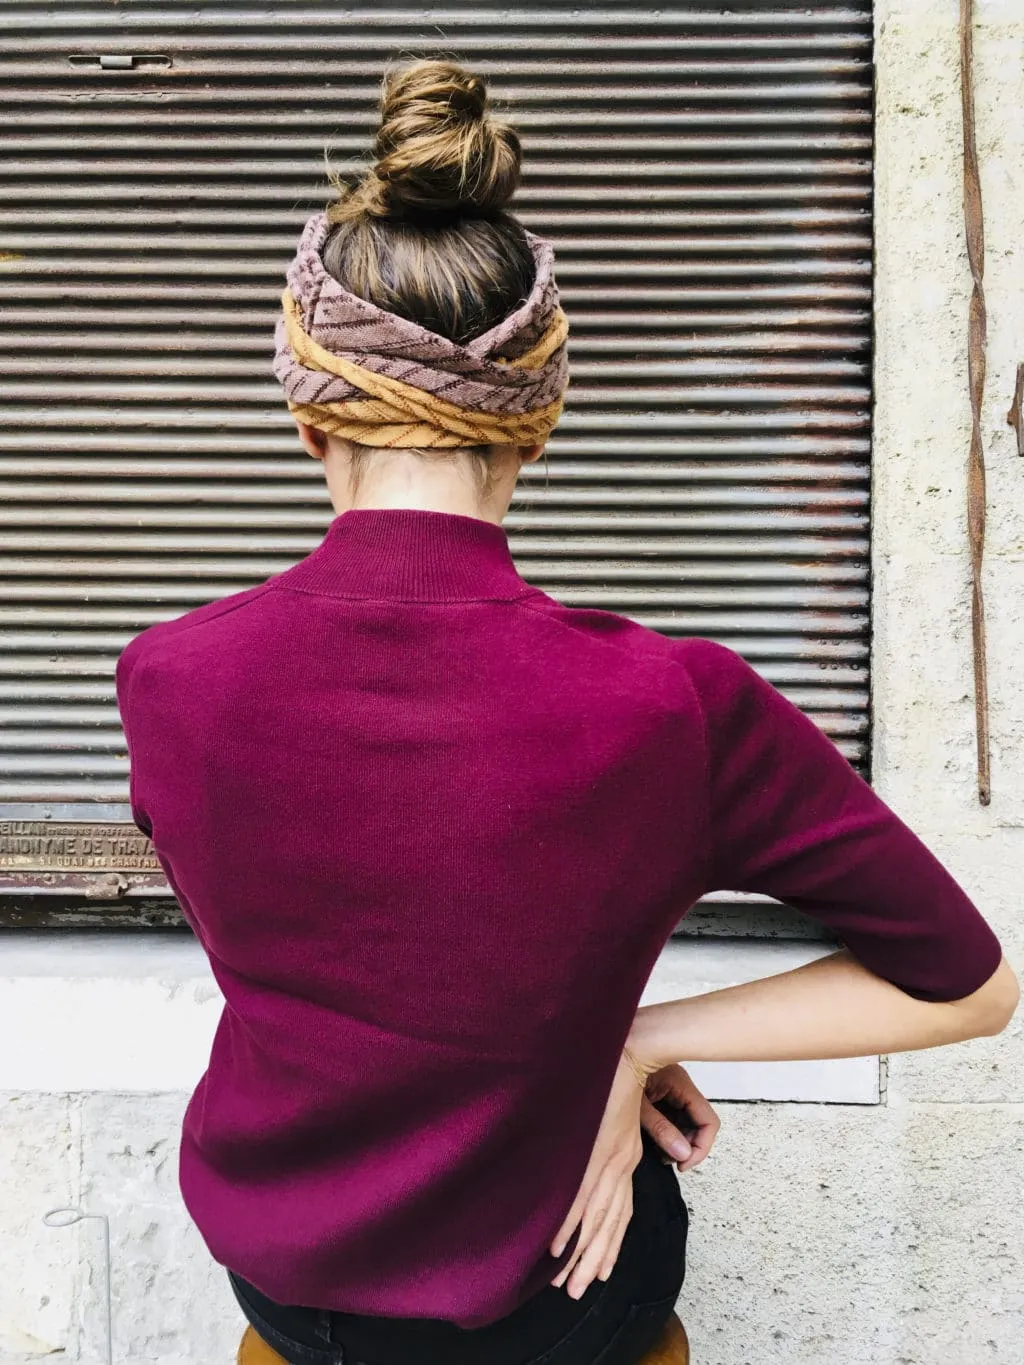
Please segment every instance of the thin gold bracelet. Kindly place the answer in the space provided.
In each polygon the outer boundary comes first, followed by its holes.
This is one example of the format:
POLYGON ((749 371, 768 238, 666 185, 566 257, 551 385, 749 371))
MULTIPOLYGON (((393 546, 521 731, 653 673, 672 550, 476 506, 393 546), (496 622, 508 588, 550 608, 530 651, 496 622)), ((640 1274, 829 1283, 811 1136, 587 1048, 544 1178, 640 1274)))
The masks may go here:
POLYGON ((642 1089, 646 1089, 647 1078, 643 1073, 636 1058, 629 1048, 625 1044, 621 1050, 642 1089))

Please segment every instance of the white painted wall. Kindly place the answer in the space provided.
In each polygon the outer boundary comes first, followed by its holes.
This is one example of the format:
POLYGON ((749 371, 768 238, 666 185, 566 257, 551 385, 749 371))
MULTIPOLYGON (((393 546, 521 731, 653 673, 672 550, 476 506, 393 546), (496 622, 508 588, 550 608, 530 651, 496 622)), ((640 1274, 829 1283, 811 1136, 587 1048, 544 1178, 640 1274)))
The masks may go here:
MULTIPOLYGON (((0 956, 0 1037, 19 1037, 19 1046, 0 1053, 0 1091, 58 1093, 77 1091, 137 1092, 192 1091, 204 1071, 223 1000, 198 941, 175 934, 134 935, 59 931, 18 934, 0 956)), ((694 1065, 692 1074, 710 1098, 878 1103, 879 1094, 877 1057, 826 1062, 694 1065)), ((642 1002, 676 998, 791 969, 830 951, 825 945, 792 943, 738 944, 724 953, 717 943, 668 944, 648 983, 642 1002)))
MULTIPOLYGON (((987 569, 994 800, 984 809, 975 800, 965 468, 969 424, 964 341, 969 282, 962 233, 956 0, 876 0, 878 34, 876 423, 874 485, 874 782, 885 798, 935 849, 996 925, 1019 972, 1024 970, 1020 890, 1024 877, 1024 467, 1004 418, 1024 344, 1024 9, 1021 0, 977 0, 978 130, 988 236, 989 378, 985 412, 989 514, 987 569)), ((700 1365, 1024 1365, 1024 1061, 1019 1021, 998 1038, 890 1059, 882 1103, 873 1103, 879 1074, 870 1061, 819 1068, 705 1070, 701 1078, 717 1093, 803 1098, 801 1103, 723 1102, 723 1130, 712 1160, 682 1178, 692 1216, 688 1274, 680 1305, 700 1365)), ((175 1138, 218 1007, 215 991, 191 944, 65 940, 41 951, 38 940, 5 940, 0 972, 0 1365, 29 1365, 51 1355, 76 1365, 104 1360, 99 1224, 49 1230, 40 1221, 45 1210, 70 1204, 110 1215, 116 1361, 152 1365, 229 1365, 242 1323, 221 1270, 213 1265, 180 1207, 175 1138)), ((689 944, 665 954, 645 999, 782 969, 791 950, 765 945, 743 950, 689 944)))

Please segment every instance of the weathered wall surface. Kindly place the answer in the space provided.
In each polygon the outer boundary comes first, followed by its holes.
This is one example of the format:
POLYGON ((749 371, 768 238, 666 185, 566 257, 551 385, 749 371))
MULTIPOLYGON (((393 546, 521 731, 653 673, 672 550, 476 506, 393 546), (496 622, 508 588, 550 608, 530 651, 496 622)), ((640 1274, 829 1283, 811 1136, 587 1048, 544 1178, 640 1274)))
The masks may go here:
MULTIPOLYGON (((992 804, 983 808, 975 797, 975 738, 965 474, 970 418, 967 390, 966 321, 970 281, 963 235, 962 158, 956 0, 878 0, 876 411, 874 472, 875 776, 881 793, 934 847, 993 920, 1018 971, 1024 964, 1024 597, 1024 464, 1007 420, 1017 365, 1024 360, 1024 8, 1015 0, 976 0, 976 119, 987 237, 985 284, 989 315, 988 374, 982 423, 987 457, 987 533, 983 585, 987 615, 992 767, 992 804)), ((1024 1021, 1019 1017, 1003 1036, 961 1047, 894 1057, 889 1064, 889 1107, 925 1104, 958 1105, 964 1124, 983 1122, 1004 1134, 1007 1152, 1024 1114, 1024 1021)), ((1024 1329, 1018 1335, 1015 1359, 1024 1360, 1024 1329)))
MULTIPOLYGON (((992 740, 992 802, 977 803, 965 473, 970 423, 966 359, 966 318, 970 284, 963 230, 957 0, 876 0, 877 128, 876 414, 873 461, 874 719, 873 777, 881 794, 938 853, 994 923, 1018 972, 1024 968, 1024 464, 1006 420, 1018 362, 1024 361, 1024 11, 1018 0, 976 0, 976 115, 988 245, 985 271, 990 323, 984 428, 988 473, 988 526, 985 574, 992 740)), ((1024 1362, 1024 1226, 1019 1216, 1024 1190, 1024 1056, 1020 1018, 999 1038, 890 1059, 886 1105, 876 1108, 727 1106, 718 1155, 688 1181, 697 1218, 682 1309, 692 1325, 698 1365, 816 1362, 838 1365, 1024 1362)))
MULTIPOLYGON (((1019 971, 1024 971, 1024 465, 1005 420, 1017 362, 1024 360, 1024 9, 1019 0, 977 0, 977 115, 988 242, 989 372, 984 424, 988 461, 988 539, 984 587, 988 611, 993 798, 987 809, 976 803, 965 478, 969 418, 965 337, 969 279, 963 243, 956 0, 877 0, 877 412, 874 465, 874 781, 885 798, 937 851, 997 926, 1019 971)), ((682 1179, 692 1215, 688 1278, 680 1304, 700 1365, 1024 1365, 1024 1056, 1020 1021, 999 1038, 891 1059, 883 1104, 722 1104, 723 1128, 714 1159, 682 1179)), ((176 1138, 186 1094, 176 1087, 156 1096, 107 1090, 0 1094, 0 1363, 24 1365, 50 1356, 83 1365, 104 1360, 100 1226, 45 1229, 40 1214, 59 1205, 78 1205, 110 1214, 115 1275, 115 1360, 166 1365, 230 1365, 242 1323, 221 1272, 211 1263, 180 1205, 176 1185, 176 1138)))
MULTIPOLYGON (((965 472, 971 415, 967 393, 966 326, 970 281, 964 242, 957 0, 876 0, 876 412, 873 466, 873 781, 883 796, 938 853, 994 923, 1019 974, 1024 968, 1024 468, 1006 417, 1024 347, 1024 11, 1018 0, 976 0, 976 116, 987 234, 986 283, 990 328, 983 428, 987 457, 988 527, 984 577, 991 705, 992 801, 984 808, 977 802, 965 472)), ((1024 1224, 1019 1216, 1024 1190, 1024 1020, 997 1038, 889 1059, 886 1104, 876 1109, 812 1106, 725 1106, 718 1155, 687 1180, 696 1217, 683 1302, 699 1364, 938 1365, 1024 1362, 1024 1224)))

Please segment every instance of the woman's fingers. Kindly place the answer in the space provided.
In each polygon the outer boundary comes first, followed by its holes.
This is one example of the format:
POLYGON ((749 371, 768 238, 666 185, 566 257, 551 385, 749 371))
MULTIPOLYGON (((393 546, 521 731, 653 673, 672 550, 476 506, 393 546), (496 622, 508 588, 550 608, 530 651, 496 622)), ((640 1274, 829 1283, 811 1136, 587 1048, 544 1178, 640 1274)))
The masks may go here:
POLYGON ((604 1155, 596 1146, 587 1165, 578 1193, 563 1222, 550 1245, 550 1253, 556 1257, 560 1256, 584 1214, 605 1161, 604 1155))
POLYGON ((707 1099, 697 1088, 685 1072, 685 1085, 683 1092, 683 1101, 692 1126, 688 1133, 691 1149, 690 1155, 678 1163, 678 1170, 683 1171, 692 1169, 707 1157, 721 1127, 721 1120, 707 1099))
POLYGON ((617 1227, 610 1232, 609 1251, 597 1276, 602 1280, 607 1280, 611 1273, 617 1260, 625 1233, 633 1213, 632 1183, 625 1196, 617 1227))
POLYGON ((621 1224, 622 1207, 627 1193, 621 1183, 613 1194, 602 1221, 596 1226, 584 1252, 570 1276, 566 1286, 567 1291, 573 1298, 580 1298, 597 1276, 608 1259, 617 1255, 621 1238, 615 1239, 621 1224))
POLYGON ((720 1127, 720 1120, 712 1106, 703 1095, 692 1083, 686 1100, 687 1108, 695 1125, 699 1127, 711 1126, 717 1132, 720 1127))
POLYGON ((642 1142, 638 1126, 633 1141, 609 1154, 586 1196, 578 1240, 570 1258, 550 1283, 558 1287, 567 1283, 584 1257, 588 1257, 585 1269, 573 1281, 573 1288, 586 1287, 606 1259, 624 1201, 629 1200, 631 1208, 633 1174, 642 1154, 642 1142))
POLYGON ((691 1156, 691 1143, 683 1133, 645 1097, 641 1107, 641 1123, 662 1150, 675 1160, 683 1161, 691 1156))
POLYGON ((623 1207, 628 1198, 631 1202, 632 1182, 628 1186, 620 1179, 612 1188, 596 1214, 593 1225, 586 1239, 586 1244, 566 1283, 567 1292, 574 1298, 580 1298, 610 1258, 612 1266, 619 1250, 625 1225, 622 1220, 623 1207))
POLYGON ((680 1172, 692 1169, 707 1157, 721 1127, 721 1121, 711 1105, 682 1066, 673 1064, 653 1074, 647 1088, 647 1097, 642 1108, 641 1121, 665 1152, 674 1159, 680 1172), (680 1120, 675 1124, 652 1106, 649 1102, 667 1099, 670 1106, 680 1110, 680 1120), (672 1146, 680 1137, 689 1150, 684 1152, 680 1144, 674 1151, 672 1146))
POLYGON ((564 1285, 586 1252, 606 1216, 614 1195, 614 1185, 606 1169, 602 1174, 592 1190, 583 1213, 579 1236, 571 1257, 552 1282, 557 1287, 564 1285))
POLYGON ((581 1218, 589 1191, 588 1172, 584 1177, 584 1181, 578 1194, 563 1223, 559 1229, 549 1248, 552 1255, 556 1257, 561 1255, 581 1218))
POLYGON ((677 1163, 677 1167, 680 1172, 692 1169, 707 1157, 716 1138, 721 1125, 720 1119, 708 1106, 711 1117, 702 1122, 695 1121, 695 1127, 690 1133, 691 1153, 689 1157, 677 1163))
POLYGON ((595 1173, 597 1163, 593 1157, 586 1173, 579 1193, 563 1224, 551 1245, 552 1255, 560 1256, 577 1227, 580 1226, 579 1235, 571 1256, 550 1283, 559 1286, 563 1283, 577 1262, 584 1248, 587 1231, 587 1213, 597 1185, 599 1172, 595 1173))

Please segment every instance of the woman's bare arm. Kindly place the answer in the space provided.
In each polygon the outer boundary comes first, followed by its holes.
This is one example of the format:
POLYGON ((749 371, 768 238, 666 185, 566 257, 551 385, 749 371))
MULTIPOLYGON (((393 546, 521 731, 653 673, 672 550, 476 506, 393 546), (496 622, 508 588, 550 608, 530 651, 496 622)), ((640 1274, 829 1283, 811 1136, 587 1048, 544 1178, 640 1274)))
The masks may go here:
POLYGON ((915 998, 867 969, 844 950, 786 973, 688 998, 639 1007, 626 1045, 647 1074, 675 1061, 760 1061, 840 1058, 922 1049, 1000 1032, 1010 1022, 1020 998, 1017 978, 1004 957, 989 980, 963 1000, 928 1002, 915 998))

